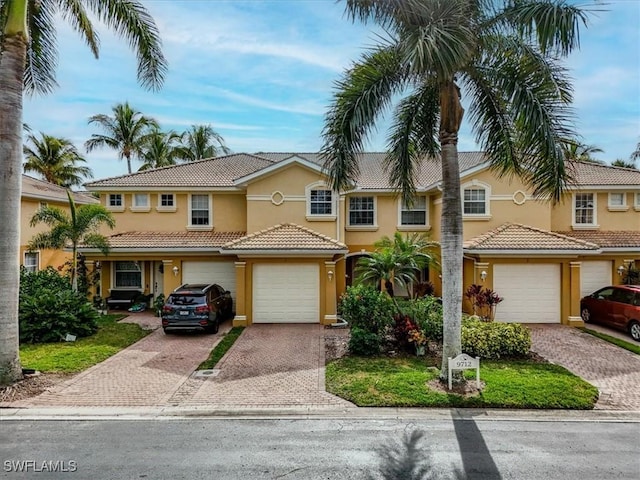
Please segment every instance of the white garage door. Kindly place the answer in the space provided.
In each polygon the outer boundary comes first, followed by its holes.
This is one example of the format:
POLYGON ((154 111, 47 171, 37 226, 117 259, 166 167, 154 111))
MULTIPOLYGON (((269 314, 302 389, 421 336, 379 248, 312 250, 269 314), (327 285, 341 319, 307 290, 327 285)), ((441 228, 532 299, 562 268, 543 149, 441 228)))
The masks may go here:
POLYGON ((235 262, 231 261, 182 261, 182 279, 183 283, 215 283, 230 291, 235 302, 236 286, 236 279, 235 262))
POLYGON ((494 291, 505 300, 497 305, 496 316, 496 321, 523 323, 560 323, 561 315, 561 305, 560 301, 561 293, 560 266, 556 264, 518 264, 502 265, 498 264, 493 266, 494 284, 494 291))
POLYGON ((255 264, 253 268, 253 323, 319 323, 319 266, 315 264, 255 264))
POLYGON ((612 261, 583 261, 581 264, 581 297, 588 295, 603 287, 611 285, 612 281, 612 261))

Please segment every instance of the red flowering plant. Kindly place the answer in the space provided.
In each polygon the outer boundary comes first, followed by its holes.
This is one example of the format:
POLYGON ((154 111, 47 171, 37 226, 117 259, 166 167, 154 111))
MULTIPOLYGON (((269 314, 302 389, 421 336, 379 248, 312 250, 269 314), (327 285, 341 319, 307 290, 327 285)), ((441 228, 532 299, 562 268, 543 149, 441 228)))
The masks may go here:
POLYGON ((474 314, 479 315, 485 322, 493 321, 497 304, 501 303, 504 299, 501 297, 494 291, 476 284, 471 284, 465 292, 465 296, 470 300, 473 306, 474 314))

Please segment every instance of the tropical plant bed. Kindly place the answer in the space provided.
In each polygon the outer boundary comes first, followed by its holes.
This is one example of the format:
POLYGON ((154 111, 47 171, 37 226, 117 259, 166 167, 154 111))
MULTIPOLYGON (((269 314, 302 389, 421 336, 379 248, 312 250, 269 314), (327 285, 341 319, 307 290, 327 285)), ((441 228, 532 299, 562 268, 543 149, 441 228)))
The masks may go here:
MULTIPOLYGON (((544 362, 538 359, 481 361, 481 389, 470 388, 448 392, 438 379, 439 371, 435 365, 438 360, 434 357, 367 357, 347 356, 329 363, 326 367, 326 390, 361 407, 449 407, 547 409, 592 409, 598 398, 598 389, 560 366, 544 362)), ((465 374, 468 388, 475 386, 475 371, 467 370, 465 374)))

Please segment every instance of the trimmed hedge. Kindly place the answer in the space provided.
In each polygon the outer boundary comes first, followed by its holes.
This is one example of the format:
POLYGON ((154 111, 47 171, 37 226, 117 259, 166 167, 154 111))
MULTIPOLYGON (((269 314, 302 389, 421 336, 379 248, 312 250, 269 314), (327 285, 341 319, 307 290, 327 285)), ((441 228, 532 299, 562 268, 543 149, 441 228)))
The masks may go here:
POLYGON ((462 324, 461 337, 462 351, 472 356, 478 356, 484 359, 497 359, 503 357, 524 357, 529 353, 531 346, 531 339, 529 330, 520 324, 514 323, 503 323, 487 322, 471 319, 465 319, 462 324))
POLYGON ((392 322, 395 311, 394 305, 392 300, 386 293, 381 292, 370 286, 360 284, 360 285, 348 287, 345 293, 341 296, 338 308, 338 312, 349 324, 352 328, 356 327, 366 331, 378 334, 383 332, 392 322))

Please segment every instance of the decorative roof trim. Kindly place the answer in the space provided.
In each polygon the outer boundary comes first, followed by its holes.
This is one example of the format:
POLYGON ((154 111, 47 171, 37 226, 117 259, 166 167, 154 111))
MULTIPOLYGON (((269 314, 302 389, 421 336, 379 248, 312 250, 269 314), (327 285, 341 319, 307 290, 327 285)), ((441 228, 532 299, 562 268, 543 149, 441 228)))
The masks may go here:
POLYGON ((234 185, 245 185, 254 181, 262 177, 267 176, 279 170, 294 164, 298 164, 318 173, 323 174, 323 170, 321 166, 297 155, 294 155, 286 159, 263 168, 242 177, 238 178, 234 181, 234 185))

